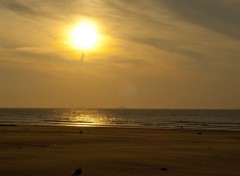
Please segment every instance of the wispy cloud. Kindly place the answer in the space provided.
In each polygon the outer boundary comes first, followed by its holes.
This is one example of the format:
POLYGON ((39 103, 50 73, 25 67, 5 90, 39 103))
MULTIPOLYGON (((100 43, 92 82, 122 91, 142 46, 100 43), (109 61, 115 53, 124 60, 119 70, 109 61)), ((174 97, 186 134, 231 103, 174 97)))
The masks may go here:
POLYGON ((239 14, 240 2, 233 0, 232 1, 226 0, 184 0, 179 1, 173 0, 162 0, 166 6, 182 20, 186 20, 198 25, 208 28, 212 30, 217 31, 235 38, 240 39, 240 12, 239 14))
POLYGON ((7 0, 3 0, 0 2, 0 6, 3 6, 1 7, 9 10, 17 14, 22 15, 38 15, 38 12, 34 10, 31 6, 23 4, 23 3, 20 2, 22 1, 14 0, 10 0, 12 1, 7 0))

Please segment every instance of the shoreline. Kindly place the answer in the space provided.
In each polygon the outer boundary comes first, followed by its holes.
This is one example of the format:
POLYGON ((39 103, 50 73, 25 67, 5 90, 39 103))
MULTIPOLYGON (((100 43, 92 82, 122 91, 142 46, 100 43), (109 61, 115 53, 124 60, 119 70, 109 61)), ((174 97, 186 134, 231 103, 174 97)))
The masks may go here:
POLYGON ((22 176, 48 176, 71 175, 73 171, 80 166, 82 167, 84 176, 104 175, 125 176, 143 176, 147 175, 152 176, 164 175, 177 176, 209 176, 217 175, 226 176, 235 176, 239 175, 240 171, 238 164, 240 161, 240 132, 234 131, 195 130, 165 129, 122 128, 96 127, 49 126, 29 126, 31 125, 23 126, 0 126, 0 160, 1 164, 0 175, 9 176, 15 175, 22 176))
POLYGON ((40 127, 67 127, 86 128, 104 128, 115 129, 113 128, 120 129, 141 129, 152 130, 178 130, 198 131, 215 131, 236 132, 240 132, 240 129, 236 129, 228 128, 229 129, 223 128, 203 128, 185 127, 159 127, 151 126, 153 127, 145 126, 139 126, 121 125, 75 125, 69 124, 71 125, 53 124, 0 124, 0 127, 15 127, 19 126, 40 127))

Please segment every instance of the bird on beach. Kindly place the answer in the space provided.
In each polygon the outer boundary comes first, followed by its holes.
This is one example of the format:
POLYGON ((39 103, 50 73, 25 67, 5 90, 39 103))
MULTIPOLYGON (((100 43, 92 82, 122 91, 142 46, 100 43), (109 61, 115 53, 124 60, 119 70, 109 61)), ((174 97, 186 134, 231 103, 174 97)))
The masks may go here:
POLYGON ((82 170, 80 166, 79 168, 76 169, 72 175, 73 176, 80 176, 82 174, 82 170))

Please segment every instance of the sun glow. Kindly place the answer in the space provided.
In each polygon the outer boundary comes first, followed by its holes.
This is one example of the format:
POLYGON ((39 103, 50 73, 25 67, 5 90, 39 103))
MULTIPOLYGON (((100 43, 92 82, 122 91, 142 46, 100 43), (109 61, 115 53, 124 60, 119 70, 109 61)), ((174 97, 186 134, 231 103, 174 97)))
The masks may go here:
POLYGON ((97 30, 96 25, 90 22, 82 22, 73 28, 70 32, 70 37, 71 41, 70 42, 73 47, 77 49, 81 49, 88 50, 92 49, 96 47, 99 39, 99 35, 97 32, 97 30))

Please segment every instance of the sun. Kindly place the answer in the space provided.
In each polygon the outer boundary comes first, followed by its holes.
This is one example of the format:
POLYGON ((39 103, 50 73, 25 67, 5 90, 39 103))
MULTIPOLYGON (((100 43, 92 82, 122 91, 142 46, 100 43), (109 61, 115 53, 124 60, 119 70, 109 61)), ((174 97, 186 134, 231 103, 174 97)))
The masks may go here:
POLYGON ((72 28, 72 29, 70 32, 70 42, 73 47, 77 49, 89 50, 95 48, 97 45, 99 39, 99 35, 97 31, 97 28, 95 24, 90 22, 83 22, 72 28))

